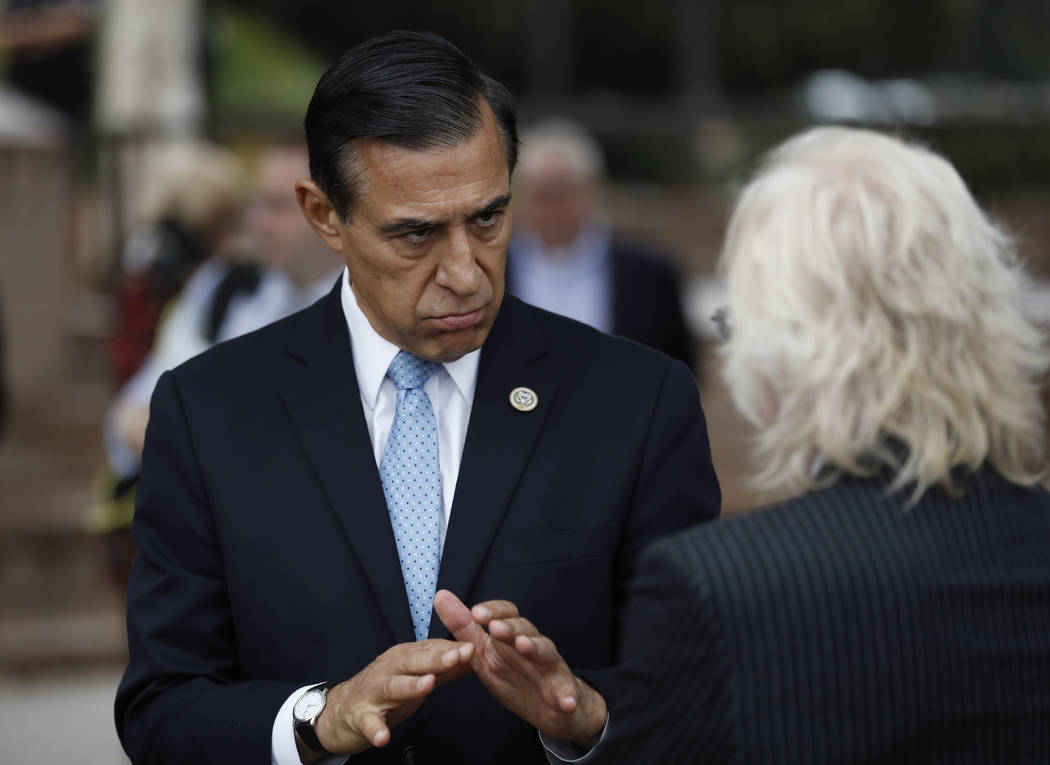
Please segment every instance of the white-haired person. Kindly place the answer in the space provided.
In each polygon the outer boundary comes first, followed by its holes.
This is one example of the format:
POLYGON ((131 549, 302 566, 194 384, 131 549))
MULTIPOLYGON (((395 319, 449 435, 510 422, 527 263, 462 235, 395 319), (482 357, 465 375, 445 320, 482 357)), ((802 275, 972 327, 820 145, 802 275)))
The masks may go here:
POLYGON ((770 154, 737 201, 721 256, 729 290, 724 374, 737 406, 757 426, 756 479, 793 499, 685 532, 650 547, 637 572, 623 627, 617 703, 611 710, 608 735, 590 759, 620 763, 1050 763, 1050 495, 1038 484, 1046 469, 1040 381, 1049 363, 1043 336, 1021 314, 1025 279, 1008 236, 985 217, 951 164, 928 150, 868 130, 823 127, 793 137, 770 154))

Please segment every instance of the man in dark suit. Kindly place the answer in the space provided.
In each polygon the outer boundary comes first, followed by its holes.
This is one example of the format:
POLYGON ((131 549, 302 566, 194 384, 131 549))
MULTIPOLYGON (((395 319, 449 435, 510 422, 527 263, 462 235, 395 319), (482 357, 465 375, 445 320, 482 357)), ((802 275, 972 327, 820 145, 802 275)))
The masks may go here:
POLYGON ((694 368, 696 356, 693 339, 683 314, 678 276, 668 256, 614 235, 599 200, 604 163, 599 144, 577 124, 560 118, 540 123, 523 132, 521 160, 515 181, 515 226, 507 268, 507 291, 534 305, 574 318, 597 328, 654 347, 694 368))
POLYGON ((302 211, 322 239, 346 260, 347 270, 326 299, 268 328, 219 346, 161 377, 152 404, 134 527, 139 554, 129 585, 129 665, 118 693, 116 715, 124 747, 140 762, 314 762, 331 752, 359 762, 544 762, 544 748, 565 754, 590 746, 602 733, 624 590, 640 549, 655 538, 718 515, 719 495, 695 384, 686 367, 660 354, 502 296, 511 176, 517 148, 514 112, 507 93, 441 37, 395 32, 355 47, 322 77, 305 118, 312 177, 295 185, 302 211), (465 636, 456 642, 430 608, 436 591, 442 617, 465 636))
POLYGON ((869 131, 822 127, 796 137, 775 151, 742 195, 731 221, 724 251, 731 323, 725 375, 738 406, 762 430, 756 462, 765 487, 797 496, 772 507, 683 533, 656 544, 643 558, 627 605, 617 699, 610 711, 609 734, 597 748, 593 762, 814 763, 1050 763, 1050 496, 1038 481, 1047 471, 1038 383, 1049 364, 1044 339, 1022 314, 1023 284, 1009 240, 984 217, 951 165, 927 151, 869 131))

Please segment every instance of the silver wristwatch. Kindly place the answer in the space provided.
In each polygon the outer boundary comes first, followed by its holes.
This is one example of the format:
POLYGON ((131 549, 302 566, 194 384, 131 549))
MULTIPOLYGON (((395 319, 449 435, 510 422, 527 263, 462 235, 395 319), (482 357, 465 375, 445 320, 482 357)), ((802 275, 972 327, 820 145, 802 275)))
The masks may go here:
POLYGON ((316 732, 315 725, 316 721, 325 708, 329 685, 321 684, 305 691, 294 704, 293 711, 294 730, 306 746, 312 751, 321 755, 332 755, 320 742, 316 732))

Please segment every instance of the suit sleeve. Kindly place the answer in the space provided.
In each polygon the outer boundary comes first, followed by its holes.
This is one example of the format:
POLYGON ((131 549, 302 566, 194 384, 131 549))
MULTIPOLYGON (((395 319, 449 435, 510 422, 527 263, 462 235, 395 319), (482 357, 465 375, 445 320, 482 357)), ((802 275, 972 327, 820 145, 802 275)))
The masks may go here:
MULTIPOLYGON (((614 634, 618 635, 624 612, 628 585, 634 577, 636 564, 645 548, 662 537, 718 517, 721 503, 720 487, 712 464, 706 424, 695 379, 682 362, 669 362, 648 428, 641 464, 630 511, 617 559, 613 596, 615 607, 614 634)), ((615 674, 610 670, 579 671, 581 676, 597 688, 609 703, 617 693, 615 674)), ((622 657, 622 650, 614 643, 614 655, 622 657)))
POLYGON ((115 712, 119 738, 134 763, 190 763, 270 762, 271 730, 277 711, 299 683, 240 681, 233 621, 224 576, 220 546, 175 379, 171 373, 165 373, 159 381, 152 402, 133 528, 138 554, 133 567, 128 592, 129 664, 117 693, 115 712))
POLYGON ((611 707, 607 733, 587 763, 696 762, 731 762, 736 748, 735 713, 730 669, 719 612, 702 578, 697 549, 675 538, 656 544, 643 557, 625 609, 621 663, 617 671, 617 696, 611 707))

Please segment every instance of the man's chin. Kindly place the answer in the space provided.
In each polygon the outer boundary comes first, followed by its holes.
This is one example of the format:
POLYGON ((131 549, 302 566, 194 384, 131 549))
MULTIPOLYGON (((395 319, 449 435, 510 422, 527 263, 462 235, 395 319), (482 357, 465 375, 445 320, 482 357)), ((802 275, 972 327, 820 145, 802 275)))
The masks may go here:
POLYGON ((433 343, 433 352, 427 355, 428 359, 442 363, 451 363, 481 347, 487 338, 488 328, 483 330, 475 327, 470 329, 444 333, 433 343))

